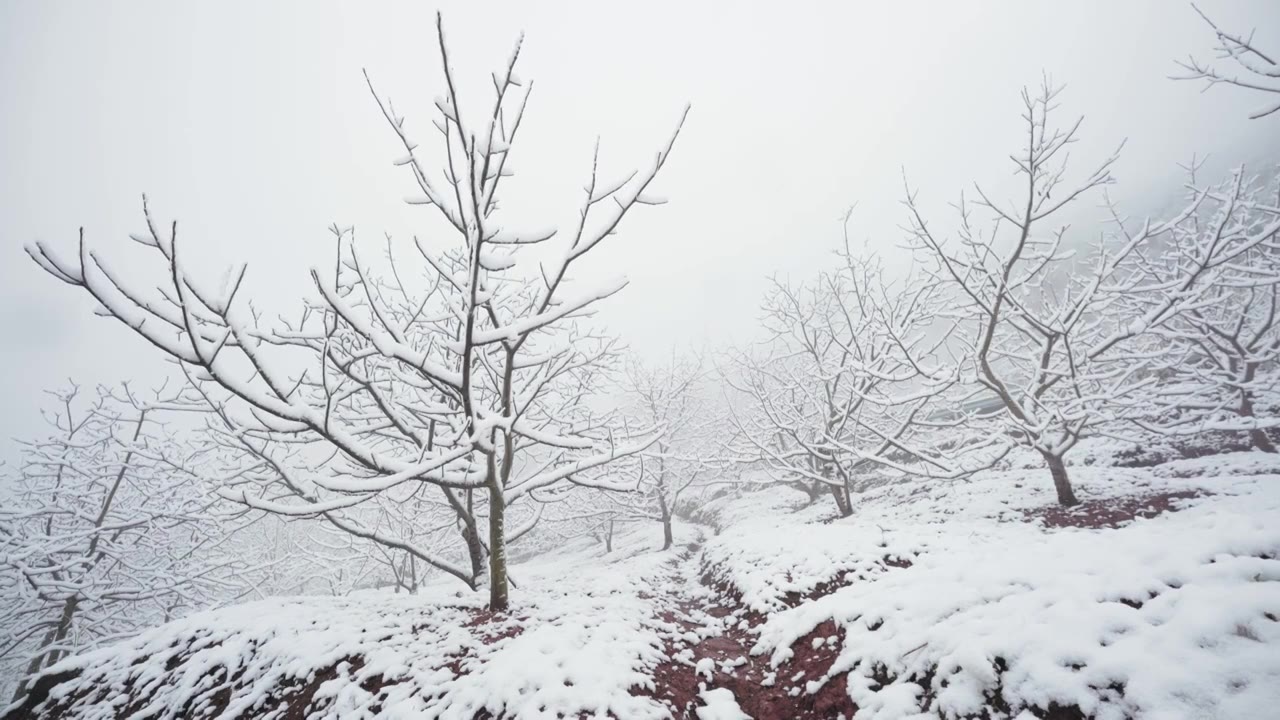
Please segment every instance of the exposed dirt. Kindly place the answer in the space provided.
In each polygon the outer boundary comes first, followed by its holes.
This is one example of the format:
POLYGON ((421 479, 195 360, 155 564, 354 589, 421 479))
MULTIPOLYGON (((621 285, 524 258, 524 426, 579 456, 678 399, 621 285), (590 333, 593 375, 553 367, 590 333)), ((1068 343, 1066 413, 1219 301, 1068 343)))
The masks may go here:
MULTIPOLYGON (((637 690, 637 694, 649 695, 665 703, 677 720, 696 718, 700 690, 724 687, 732 692, 743 711, 756 720, 779 718, 820 719, 850 718, 857 709, 847 694, 844 673, 825 680, 842 644, 841 633, 833 623, 825 622, 793 645, 794 656, 774 669, 765 655, 752 655, 751 650, 755 643, 755 629, 765 618, 746 608, 732 590, 713 581, 709 573, 704 572, 698 577, 703 587, 713 592, 713 599, 670 596, 670 606, 660 618, 672 627, 666 634, 664 651, 670 659, 654 669, 655 690, 637 690), (813 692, 807 692, 810 680, 823 683, 813 692)), ((786 598, 795 605, 834 590, 843 583, 826 583, 805 597, 793 593, 786 598)), ((692 547, 676 562, 693 563, 697 547, 692 547)))
MULTIPOLYGON (((58 685, 75 679, 80 673, 74 671, 40 676, 23 699, 22 704, 12 710, 4 716, 3 720, 25 720, 38 717, 33 711, 36 707, 48 700, 51 690, 58 685)), ((48 715, 45 717, 56 717, 59 715, 48 715)))
POLYGON ((1202 490, 1185 490, 1124 497, 1088 500, 1072 507, 1052 506, 1023 511, 1024 518, 1029 521, 1040 520, 1047 528, 1114 528, 1139 518, 1150 518, 1179 509, 1174 503, 1181 500, 1187 500, 1208 495, 1202 490))

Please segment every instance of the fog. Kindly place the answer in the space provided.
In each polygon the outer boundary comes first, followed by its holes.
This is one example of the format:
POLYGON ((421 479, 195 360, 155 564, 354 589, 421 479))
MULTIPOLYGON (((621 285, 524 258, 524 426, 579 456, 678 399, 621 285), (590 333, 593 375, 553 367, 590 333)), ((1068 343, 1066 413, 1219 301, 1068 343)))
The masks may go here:
MULTIPOLYGON (((1060 117, 1086 116, 1076 157, 1085 166, 1126 141, 1111 195, 1134 216, 1166 209, 1181 180, 1176 161, 1208 154, 1211 169, 1272 159, 1280 143, 1274 124, 1246 120, 1260 100, 1233 89, 1172 81, 1177 57, 1210 55, 1213 35, 1188 4, 1147 2, 734 5, 656 2, 618 6, 593 3, 441 5, 464 100, 490 92, 488 77, 524 31, 521 75, 536 82, 515 166, 512 212, 538 226, 571 220, 598 135, 604 173, 615 177, 650 161, 689 102, 689 120, 656 189, 670 204, 640 209, 592 262, 605 273, 625 272, 632 284, 605 304, 600 320, 643 356, 751 338, 762 290, 769 275, 802 274, 826 264, 840 237, 840 217, 854 204, 852 235, 901 263, 903 173, 937 214, 976 179, 997 190, 1011 176, 1008 155, 1021 145, 1019 89, 1048 75, 1065 86, 1060 117)), ((360 74, 364 68, 426 142, 434 97, 442 92, 433 35, 436 6, 425 3, 227 3, 195 5, 18 2, 0 5, 0 375, 2 457, 35 425, 44 390, 73 377, 83 384, 128 379, 147 384, 166 369, 156 353, 114 321, 93 316, 90 301, 37 269, 22 248, 37 239, 70 252, 82 225, 88 244, 133 258, 126 236, 142 228, 141 193, 147 192, 158 218, 178 220, 180 235, 212 277, 233 262, 248 262, 248 292, 265 307, 285 307, 309 286, 308 268, 327 261, 329 224, 354 225, 365 238, 430 232, 429 211, 404 205, 412 180, 391 162, 401 153, 360 74)), ((1267 0, 1201 4, 1220 23, 1274 38, 1280 6, 1267 0)))

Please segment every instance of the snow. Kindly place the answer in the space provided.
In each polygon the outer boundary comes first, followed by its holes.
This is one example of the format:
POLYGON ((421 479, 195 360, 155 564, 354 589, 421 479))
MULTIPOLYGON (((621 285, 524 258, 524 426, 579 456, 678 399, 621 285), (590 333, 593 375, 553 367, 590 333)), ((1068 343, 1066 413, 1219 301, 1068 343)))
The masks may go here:
POLYGON ((1188 484, 1160 477, 1203 473, 1196 484, 1217 494, 1191 502, 1186 509, 1112 530, 1058 529, 1009 519, 1051 491, 1047 478, 1032 477, 1020 488, 1009 480, 1028 475, 1022 470, 989 473, 972 483, 937 487, 925 494, 914 484, 868 494, 853 518, 829 525, 779 529, 786 519, 761 519, 721 535, 706 550, 718 576, 731 582, 752 609, 769 612, 753 652, 767 655, 775 668, 793 657, 792 645, 825 621, 834 621, 844 632, 841 653, 823 680, 849 672, 849 692, 860 718, 951 717, 977 713, 997 694, 1012 707, 1077 705, 1092 717, 1263 717, 1280 699, 1280 563, 1280 478, 1237 473, 1276 468, 1276 458, 1244 454, 1174 463, 1157 471, 1073 467, 1082 498, 1188 488, 1188 484), (855 573, 856 580, 826 596, 779 611, 781 592, 806 590, 855 573), (910 568, 885 567, 883 555, 910 556, 910 568), (877 525, 892 529, 882 541, 877 525))
MULTIPOLYGON (((889 573, 873 583, 857 584, 766 621, 758 648, 781 660, 790 644, 824 620, 833 619, 845 629, 844 650, 830 673, 861 667, 868 683, 852 697, 861 708, 872 707, 882 690, 872 690, 871 669, 881 666, 905 688, 932 669, 939 710, 959 714, 978 711, 996 688, 995 658, 1008 662, 1001 693, 1012 705, 1078 704, 1089 713, 1111 706, 1111 717, 1125 717, 1129 707, 1175 714, 1184 696, 1212 703, 1215 685, 1232 685, 1235 703, 1260 710, 1276 699, 1275 679, 1280 676, 1280 656, 1269 643, 1280 642, 1280 626, 1265 615, 1280 608, 1280 563, 1260 557, 1280 547, 1280 529, 1250 512, 1258 498, 1252 493, 1236 501, 1243 506, 1198 508, 1109 532, 1061 532, 1032 537, 1025 527, 924 554, 913 567, 889 573), (1124 703, 1110 703, 1097 692, 1114 684, 1125 685, 1124 703), (1160 657, 1160 673, 1144 673, 1140 667, 1160 657), (1138 610, 1123 603, 1127 600, 1146 603, 1138 610)), ((1267 510, 1280 511, 1274 492, 1267 510)), ((1225 716, 1261 716, 1255 713, 1225 712, 1225 716)), ((867 717, 899 717, 896 710, 867 717)))
POLYGON ((884 546, 878 528, 855 527, 839 524, 787 527, 785 537, 766 521, 742 525, 726 534, 723 541, 710 544, 706 550, 707 561, 714 568, 716 579, 727 582, 741 592, 745 605, 758 612, 772 612, 785 608, 787 593, 808 594, 826 581, 850 579, 865 580, 885 570, 885 558, 911 557, 924 548, 919 540, 902 538, 896 533, 889 535, 884 546), (871 553, 860 552, 854 548, 869 548, 871 553))
POLYGON ((752 720, 752 718, 741 710, 731 690, 720 688, 702 691, 699 696, 705 705, 696 709, 698 720, 752 720))
POLYGON ((1053 505, 1053 486, 1033 455, 1017 455, 968 481, 889 484, 857 495, 853 517, 837 519, 828 497, 807 505, 802 494, 786 488, 737 487, 698 508, 706 527, 677 523, 679 554, 656 552, 657 527, 641 523, 618 532, 613 554, 583 538, 563 543, 559 550, 513 567, 512 613, 495 616, 482 611, 484 593, 458 592, 446 584, 416 596, 367 591, 348 598, 280 598, 189 616, 122 643, 64 661, 54 671, 80 669, 81 676, 54 688, 53 700, 88 693, 65 717, 109 719, 130 703, 143 703, 134 716, 157 717, 210 704, 226 672, 239 683, 221 718, 252 712, 272 717, 273 693, 297 680, 320 678, 310 717, 471 718, 481 710, 503 718, 602 717, 667 719, 680 713, 656 698, 655 670, 670 665, 697 687, 692 711, 701 720, 751 718, 743 681, 798 703, 835 687, 856 720, 965 717, 1028 718, 1056 706, 1077 707, 1090 718, 1268 717, 1280 699, 1280 459, 1256 452, 1172 461, 1149 469, 1100 465, 1124 448, 1099 443, 1078 453, 1092 463, 1069 468, 1084 506, 1121 498, 1183 492, 1173 511, 1101 529, 1050 526, 1036 512, 1053 505), (741 651, 710 657, 698 647, 711 639, 724 648, 731 632, 747 637, 741 651), (685 624, 670 620, 679 596, 685 624), (801 656, 825 658, 821 665, 801 664, 801 656))
POLYGON ((337 674, 321 684, 312 705, 323 705, 312 718, 408 718, 471 719, 478 711, 523 718, 553 718, 583 714, 657 720, 666 717, 666 709, 651 698, 629 692, 651 685, 651 668, 662 660, 657 601, 643 597, 643 583, 661 580, 667 555, 648 551, 613 563, 599 563, 588 575, 577 570, 583 548, 577 553, 519 566, 513 571, 524 590, 512 590, 513 613, 492 618, 476 612, 483 606, 483 593, 452 593, 456 586, 440 587, 433 593, 414 596, 368 591, 346 598, 306 597, 267 600, 192 615, 113 646, 73 658, 52 670, 83 669, 77 681, 56 687, 52 699, 66 698, 88 687, 98 691, 65 717, 113 718, 127 697, 111 690, 129 685, 146 701, 131 717, 165 717, 175 709, 208 703, 217 689, 220 667, 240 684, 230 705, 217 717, 232 718, 271 707, 272 692, 291 682, 313 678, 333 667, 337 674))

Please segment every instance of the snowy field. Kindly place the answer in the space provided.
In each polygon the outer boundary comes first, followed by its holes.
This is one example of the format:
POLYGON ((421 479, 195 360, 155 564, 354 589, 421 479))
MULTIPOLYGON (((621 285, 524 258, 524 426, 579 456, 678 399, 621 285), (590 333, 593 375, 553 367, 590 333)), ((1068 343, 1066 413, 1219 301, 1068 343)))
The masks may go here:
POLYGON ((0 268, 13 296, 0 315, 0 377, 8 382, 0 451, 0 704, 0 720, 553 720, 1280 720, 1280 142, 1280 1, 1218 0, 1124 12, 1008 0, 1000 3, 827 3, 726 13, 640 5, 605 9, 378 7, 308 3, 307 12, 228 13, 93 3, 0 3, 0 45, 24 72, 0 73, 0 95, 19 111, 0 143, 24 189, 0 213, 13 246, 0 268), (200 30, 236 54, 201 52, 200 30))
POLYGON ((837 717, 886 720, 900 718, 1267 718, 1280 704, 1280 463, 1262 454, 1244 453, 1170 462, 1152 468, 1074 467, 1082 505, 1072 513, 1056 513, 1046 471, 1016 461, 967 481, 890 485, 857 496, 854 516, 837 521, 827 500, 806 506, 802 494, 783 488, 726 495, 699 510, 707 525, 677 524, 677 548, 659 553, 660 527, 634 526, 614 539, 613 553, 585 539, 533 562, 513 566, 512 612, 497 616, 483 609, 485 597, 444 582, 416 596, 367 591, 342 598, 274 599, 190 616, 114 646, 71 658, 52 668, 28 705, 11 708, 8 717, 137 718, 651 718, 837 717), (1099 514, 1115 507, 1131 508, 1132 520, 1099 514))

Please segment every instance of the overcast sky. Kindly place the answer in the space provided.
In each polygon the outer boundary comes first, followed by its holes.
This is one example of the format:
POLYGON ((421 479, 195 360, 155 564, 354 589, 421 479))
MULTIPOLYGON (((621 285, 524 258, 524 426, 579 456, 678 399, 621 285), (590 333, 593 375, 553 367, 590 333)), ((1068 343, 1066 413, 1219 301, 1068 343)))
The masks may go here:
MULTIPOLYGON (((1163 0, 1097 2, 565 3, 461 3, 442 6, 465 102, 488 91, 488 72, 502 62, 522 29, 526 35, 520 75, 537 80, 515 162, 514 204, 538 226, 560 221, 574 212, 595 137, 601 136, 605 172, 617 174, 649 161, 688 102, 694 105, 685 132, 656 188, 671 204, 639 210, 596 261, 600 269, 625 272, 633 284, 604 308, 604 320, 634 348, 653 356, 686 346, 748 338, 767 275, 800 276, 827 262, 840 234, 839 216, 856 201, 855 236, 892 254, 900 238, 902 169, 937 213, 974 179, 997 188, 1010 177, 1009 153, 1018 149, 1018 90, 1048 74, 1065 85, 1060 119, 1086 116, 1079 158, 1095 159, 1127 138, 1114 195, 1136 214, 1159 210, 1177 190, 1179 160, 1210 153, 1215 168, 1276 158, 1280 120, 1245 120, 1262 102, 1232 89, 1169 81, 1177 56, 1209 56, 1213 38, 1189 5, 1163 0)), ((141 228, 140 194, 147 191, 158 217, 179 220, 182 236, 211 275, 230 262, 248 261, 252 294, 285 305, 306 287, 308 268, 324 259, 328 224, 355 225, 366 238, 424 232, 423 209, 404 206, 410 179, 391 163, 400 154, 361 77, 363 67, 417 129, 428 128, 432 99, 441 92, 431 3, 71 2, 6 1, 0 8, 0 457, 11 457, 10 437, 30 434, 45 390, 72 378, 88 383, 129 379, 144 384, 165 369, 154 352, 115 322, 93 316, 89 298, 43 274, 21 251, 33 239, 72 249, 78 227, 122 265, 140 255, 124 239, 141 228)), ((1209 0, 1200 6, 1229 28, 1257 28, 1263 40, 1280 40, 1280 2, 1209 0)))

